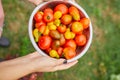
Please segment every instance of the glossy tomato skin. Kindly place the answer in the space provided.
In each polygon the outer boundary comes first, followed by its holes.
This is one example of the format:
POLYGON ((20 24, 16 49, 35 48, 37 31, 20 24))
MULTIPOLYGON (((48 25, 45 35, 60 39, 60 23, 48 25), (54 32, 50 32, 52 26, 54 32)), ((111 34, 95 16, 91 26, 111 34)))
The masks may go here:
POLYGON ((69 47, 65 47, 63 50, 64 57, 67 59, 70 59, 76 56, 76 52, 73 48, 69 47))
POLYGON ((80 20, 81 25, 82 24, 84 29, 87 29, 89 27, 90 21, 88 18, 83 18, 81 19, 80 20))
POLYGON ((50 8, 46 8, 44 11, 44 13, 52 13, 53 15, 53 10, 50 8))
POLYGON ((73 22, 71 28, 72 32, 75 32, 73 33, 78 34, 83 31, 83 25, 79 22, 75 21, 77 22, 73 22))
POLYGON ((45 50, 49 48, 50 48, 52 40, 52 38, 51 37, 46 35, 47 36, 42 36, 39 38, 38 45, 40 48, 40 49, 45 50))
POLYGON ((66 14, 61 17, 61 22, 66 25, 70 24, 72 21, 72 16, 68 14, 66 14))
POLYGON ((41 25, 38 29, 41 34, 43 34, 46 28, 46 25, 41 25))
POLYGON ((63 49, 64 48, 60 47, 58 49, 57 47, 57 52, 60 57, 62 57, 63 49))
POLYGON ((60 4, 58 5, 54 8, 54 12, 57 11, 61 11, 63 15, 68 13, 68 7, 64 4, 60 4))
POLYGON ((74 49, 75 51, 77 46, 74 40, 72 39, 69 40, 67 40, 64 46, 65 47, 70 47, 74 49))
POLYGON ((34 15, 34 19, 36 22, 40 22, 42 20, 43 16, 41 13, 42 12, 38 12, 34 15))
POLYGON ((44 13, 44 14, 43 18, 45 22, 49 22, 53 21, 54 17, 53 18, 53 13, 49 13, 51 12, 47 13, 44 13))
POLYGON ((87 40, 85 35, 83 34, 79 35, 78 34, 75 38, 75 41, 78 46, 84 46, 86 44, 87 40))
POLYGON ((37 22, 35 23, 35 27, 38 28, 42 25, 46 25, 46 24, 43 20, 39 22, 37 22))
POLYGON ((57 29, 60 33, 64 33, 65 32, 67 28, 66 29, 66 25, 61 25, 57 27, 57 29))

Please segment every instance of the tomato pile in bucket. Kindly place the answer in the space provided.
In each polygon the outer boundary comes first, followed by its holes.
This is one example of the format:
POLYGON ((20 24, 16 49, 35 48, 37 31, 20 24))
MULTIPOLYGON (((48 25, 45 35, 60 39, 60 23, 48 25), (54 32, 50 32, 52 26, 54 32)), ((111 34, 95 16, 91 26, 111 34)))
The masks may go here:
POLYGON ((80 12, 78 8, 72 5, 70 6, 65 5, 67 4, 61 3, 59 4, 58 4, 52 8, 50 7, 46 7, 45 9, 37 11, 34 16, 33 19, 33 33, 34 39, 40 49, 46 53, 48 55, 55 58, 64 58, 68 60, 75 57, 78 53, 77 54, 77 49, 81 49, 81 51, 86 44, 88 39, 87 35, 88 36, 85 32, 90 29, 88 29, 90 24, 90 20, 89 19, 85 17, 81 17, 81 16, 80 12))

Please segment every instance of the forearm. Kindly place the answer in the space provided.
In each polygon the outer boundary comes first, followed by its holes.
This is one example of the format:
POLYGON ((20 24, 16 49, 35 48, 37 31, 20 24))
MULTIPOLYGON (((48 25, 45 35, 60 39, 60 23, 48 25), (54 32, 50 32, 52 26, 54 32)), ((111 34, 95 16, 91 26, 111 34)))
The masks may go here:
POLYGON ((0 80, 15 80, 24 76, 33 72, 33 69, 30 62, 32 61, 33 57, 32 57, 29 55, 22 57, 11 60, 5 61, 0 63, 0 80))

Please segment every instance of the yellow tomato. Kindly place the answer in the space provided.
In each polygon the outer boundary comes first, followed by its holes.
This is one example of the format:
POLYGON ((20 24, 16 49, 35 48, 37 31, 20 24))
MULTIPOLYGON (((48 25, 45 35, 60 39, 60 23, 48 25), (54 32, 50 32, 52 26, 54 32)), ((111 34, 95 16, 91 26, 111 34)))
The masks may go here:
POLYGON ((51 50, 49 53, 50 56, 55 58, 59 58, 59 56, 56 50, 51 50))
POLYGON ((36 27, 33 31, 33 35, 35 39, 36 42, 38 42, 39 36, 39 32, 37 28, 36 27))
POLYGON ((43 31, 43 35, 49 35, 50 30, 49 29, 47 25, 46 28, 44 32, 43 31))
POLYGON ((58 19, 62 17, 62 12, 60 11, 56 11, 54 14, 54 19, 58 19))
POLYGON ((57 29, 56 25, 53 24, 47 27, 49 27, 49 30, 56 30, 57 29))
POLYGON ((60 26, 61 22, 60 19, 56 19, 54 22, 54 23, 56 26, 60 26))
POLYGON ((71 28, 72 32, 74 32, 75 34, 79 34, 78 33, 83 31, 83 27, 81 23, 76 21, 77 22, 73 22, 71 28))
POLYGON ((48 23, 47 22, 47 26, 53 25, 53 21, 48 23))

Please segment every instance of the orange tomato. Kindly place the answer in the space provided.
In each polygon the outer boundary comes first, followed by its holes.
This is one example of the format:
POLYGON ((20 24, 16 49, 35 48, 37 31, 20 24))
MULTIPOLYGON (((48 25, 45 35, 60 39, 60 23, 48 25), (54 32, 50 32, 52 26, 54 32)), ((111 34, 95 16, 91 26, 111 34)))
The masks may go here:
POLYGON ((66 25, 70 24, 72 21, 72 16, 68 14, 66 14, 61 17, 61 22, 66 25))
POLYGON ((46 26, 47 25, 41 25, 38 29, 38 31, 42 34, 43 34, 44 30, 45 32, 46 26))
POLYGON ((74 49, 70 47, 65 47, 63 50, 64 57, 67 59, 70 59, 76 56, 76 53, 74 49))
POLYGON ((64 33, 66 30, 66 25, 61 25, 57 27, 57 29, 60 33, 64 33))
POLYGON ((59 4, 54 8, 54 12, 59 11, 61 11, 63 15, 68 13, 68 7, 64 4, 59 4))
POLYGON ((81 23, 79 22, 73 22, 71 28, 72 32, 75 32, 73 33, 78 34, 83 31, 83 27, 81 23))
POLYGON ((64 46, 65 47, 70 47, 75 50, 76 50, 77 45, 76 44, 74 40, 72 39, 68 40, 67 40, 64 46))
POLYGON ((38 11, 34 16, 34 20, 37 22, 40 22, 42 20, 43 14, 42 13, 38 11))
POLYGON ((53 10, 50 8, 46 8, 44 11, 44 13, 52 13, 53 15, 53 10))
POLYGON ((66 40, 63 34, 61 34, 60 40, 60 44, 61 46, 65 44, 66 40))
POLYGON ((80 19, 81 24, 82 23, 84 29, 87 29, 89 27, 90 21, 88 18, 82 18, 83 19, 80 19))
POLYGON ((72 6, 70 7, 69 8, 69 14, 72 15, 73 19, 76 20, 80 20, 80 16, 79 11, 76 7, 72 6))
POLYGON ((84 46, 86 44, 87 40, 85 35, 83 34, 79 35, 78 34, 75 38, 75 41, 78 46, 84 46))

